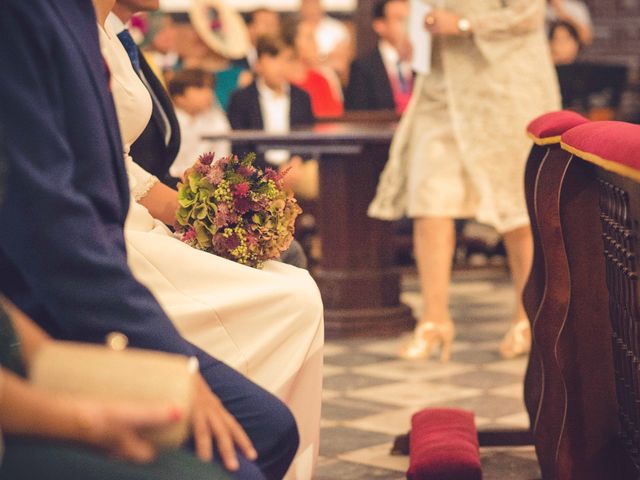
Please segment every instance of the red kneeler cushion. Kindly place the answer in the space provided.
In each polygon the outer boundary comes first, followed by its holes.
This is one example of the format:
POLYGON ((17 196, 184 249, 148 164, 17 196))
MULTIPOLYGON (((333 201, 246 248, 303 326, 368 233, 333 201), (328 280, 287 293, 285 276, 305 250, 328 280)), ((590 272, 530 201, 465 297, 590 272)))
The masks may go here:
POLYGON ((556 143, 560 143, 561 135, 568 130, 580 125, 591 122, 588 119, 574 112, 565 110, 545 114, 537 118, 530 123, 527 128, 527 132, 537 145, 547 145, 556 143))
POLYGON ((410 434, 410 465, 406 476, 410 480, 482 480, 482 474, 479 453, 479 448, 473 413, 458 409, 434 409, 429 408, 416 413, 412 418, 412 426, 410 434))
POLYGON ((609 121, 602 121, 579 126, 566 132, 562 136, 562 148, 583 159, 610 171, 635 180, 640 181, 640 126, 623 122, 609 121))

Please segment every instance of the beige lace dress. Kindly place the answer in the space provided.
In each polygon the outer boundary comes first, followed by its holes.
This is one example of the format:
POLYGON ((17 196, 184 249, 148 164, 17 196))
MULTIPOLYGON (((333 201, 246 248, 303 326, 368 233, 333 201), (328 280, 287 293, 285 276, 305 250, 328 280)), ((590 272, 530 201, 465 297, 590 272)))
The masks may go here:
POLYGON ((380 180, 376 196, 369 208, 369 215, 383 220, 428 217, 473 218, 494 227, 500 232, 506 232, 528 224, 523 184, 524 168, 530 145, 525 131, 527 123, 540 114, 560 108, 559 90, 543 27, 545 8, 545 0, 445 0, 443 7, 471 20, 473 35, 463 37, 437 38, 434 43, 431 74, 418 76, 411 102, 398 127, 390 152, 390 157, 380 180))

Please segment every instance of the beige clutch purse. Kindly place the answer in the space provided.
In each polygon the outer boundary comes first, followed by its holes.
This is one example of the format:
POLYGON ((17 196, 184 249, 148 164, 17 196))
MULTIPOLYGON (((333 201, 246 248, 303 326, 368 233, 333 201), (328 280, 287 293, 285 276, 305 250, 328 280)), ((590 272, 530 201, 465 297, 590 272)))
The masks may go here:
POLYGON ((51 392, 74 395, 102 401, 121 401, 145 404, 174 405, 185 413, 179 423, 157 430, 149 431, 147 436, 159 449, 179 447, 188 437, 193 398, 195 393, 198 366, 197 359, 174 354, 138 349, 125 349, 127 340, 123 334, 110 334, 106 346, 68 342, 53 342, 40 349, 36 355, 30 370, 30 380, 33 385, 51 392))

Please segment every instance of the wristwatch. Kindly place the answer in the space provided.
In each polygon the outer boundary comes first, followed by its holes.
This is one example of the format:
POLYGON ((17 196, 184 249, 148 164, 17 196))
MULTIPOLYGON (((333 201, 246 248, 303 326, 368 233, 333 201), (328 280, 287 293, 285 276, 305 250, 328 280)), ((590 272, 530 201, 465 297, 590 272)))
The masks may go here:
POLYGON ((460 32, 463 33, 469 33, 471 29, 471 25, 470 21, 466 18, 460 18, 457 23, 457 27, 460 32))

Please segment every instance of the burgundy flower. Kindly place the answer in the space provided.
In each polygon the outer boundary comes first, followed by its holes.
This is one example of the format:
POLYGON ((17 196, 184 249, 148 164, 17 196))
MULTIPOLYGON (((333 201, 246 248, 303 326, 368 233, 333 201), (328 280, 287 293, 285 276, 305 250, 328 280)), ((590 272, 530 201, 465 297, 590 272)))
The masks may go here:
POLYGON ((249 193, 250 188, 248 183, 247 182, 243 182, 238 184, 233 187, 235 197, 247 197, 249 193))
POLYGON ((234 234, 233 233, 230 237, 226 238, 223 237, 222 242, 224 246, 227 251, 230 251, 236 248, 240 245, 240 239, 234 234))
POLYGON ((280 174, 271 168, 266 168, 264 177, 268 180, 272 180, 277 182, 280 178, 280 174))
POLYGON ((252 203, 250 199, 246 197, 238 197, 234 198, 234 207, 237 212, 242 215, 246 213, 251 209, 252 203))
POLYGON ((215 158, 215 153, 210 152, 202 154, 199 158, 199 163, 206 165, 211 165, 213 162, 215 158))

